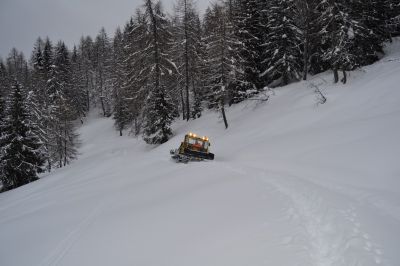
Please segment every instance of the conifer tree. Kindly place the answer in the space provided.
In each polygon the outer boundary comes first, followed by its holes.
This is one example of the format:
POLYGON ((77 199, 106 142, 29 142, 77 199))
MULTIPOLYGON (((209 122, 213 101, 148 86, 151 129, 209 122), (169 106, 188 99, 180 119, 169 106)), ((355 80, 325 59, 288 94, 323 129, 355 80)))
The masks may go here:
POLYGON ((397 0, 385 0, 386 6, 385 4, 386 10, 386 29, 390 37, 395 37, 400 36, 400 2, 397 0))
POLYGON ((191 118, 195 118, 201 115, 201 104, 197 96, 200 92, 201 88, 200 75, 201 57, 203 47, 201 37, 201 27, 198 13, 195 8, 193 0, 178 0, 175 10, 174 25, 174 49, 175 59, 180 75, 178 75, 178 85, 181 89, 183 115, 184 119, 188 120, 191 118))
POLYGON ((127 69, 125 57, 124 42, 124 38, 122 33, 119 27, 116 31, 113 41, 113 52, 113 84, 114 114, 115 126, 120 133, 120 136, 122 136, 122 131, 125 129, 129 122, 129 110, 125 85, 126 69, 127 69))
POLYGON ((257 92, 266 85, 266 81, 260 75, 263 71, 262 67, 263 55, 263 47, 265 36, 267 32, 266 24, 267 20, 264 16, 264 12, 266 8, 266 2, 258 0, 238 0, 234 11, 235 35, 237 36, 239 44, 238 46, 239 62, 241 71, 239 73, 240 76, 238 84, 238 89, 233 96, 233 102, 239 102, 248 96, 245 92, 250 91, 257 92))
POLYGON ((7 72, 6 66, 5 65, 1 57, 0 58, 0 96, 1 94, 4 98, 6 95, 6 93, 8 89, 9 85, 8 77, 7 72))
POLYGON ((29 121, 32 125, 31 127, 34 132, 33 132, 38 138, 42 144, 41 149, 40 147, 40 152, 45 160, 45 167, 50 173, 51 167, 51 163, 49 149, 49 135, 48 118, 46 114, 46 110, 44 110, 39 101, 35 90, 29 90, 26 94, 26 109, 29 115, 29 121))
POLYGON ((174 119, 174 115, 175 107, 172 102, 172 100, 166 92, 166 89, 161 85, 158 89, 153 89, 151 94, 147 98, 145 110, 146 118, 143 126, 144 130, 144 140, 149 144, 161 144, 167 141, 172 134, 172 131, 170 127, 174 119))
POLYGON ((322 68, 321 63, 322 61, 320 57, 318 57, 318 51, 324 48, 324 46, 321 42, 322 37, 320 25, 318 23, 318 9, 317 9, 319 2, 318 0, 294 0, 295 8, 294 12, 292 16, 296 18, 295 21, 299 36, 301 45, 302 61, 303 70, 302 71, 302 76, 303 80, 307 80, 308 74, 309 72, 314 73, 321 71, 322 68))
POLYGON ((88 113, 91 107, 91 103, 94 102, 94 98, 95 88, 94 90, 95 82, 95 76, 96 78, 94 67, 94 54, 94 46, 92 38, 89 36, 85 37, 81 37, 79 46, 78 47, 78 53, 79 57, 78 58, 80 70, 81 81, 83 84, 83 89, 85 97, 85 109, 88 113))
POLYGON ((112 54, 112 46, 104 28, 102 28, 96 38, 94 46, 95 49, 94 60, 96 72, 96 94, 99 100, 104 116, 110 116, 112 109, 112 78, 111 74, 112 54))
POLYGON ((319 20, 322 26, 322 30, 325 34, 323 36, 324 42, 330 44, 324 52, 323 59, 330 64, 330 68, 334 71, 334 81, 335 83, 339 81, 339 71, 343 72, 342 82, 346 84, 347 78, 346 71, 351 70, 362 65, 362 59, 367 50, 365 46, 357 45, 357 41, 358 39, 366 41, 369 30, 353 15, 352 17, 352 7, 348 1, 340 0, 330 0, 323 2, 320 6, 322 9, 321 15, 319 20))
POLYGON ((87 106, 86 86, 85 73, 82 64, 81 56, 78 51, 78 49, 74 46, 71 57, 71 87, 70 98, 72 106, 76 109, 78 117, 83 121, 82 118, 85 117, 88 111, 87 106))
POLYGON ((149 93, 146 101, 143 138, 147 143, 154 144, 163 143, 167 141, 172 133, 170 127, 170 125, 176 115, 176 108, 170 103, 170 99, 168 86, 171 86, 171 75, 176 69, 176 65, 173 63, 169 54, 169 46, 171 42, 171 34, 169 30, 169 23, 161 9, 160 1, 154 5, 151 0, 145 0, 146 12, 149 22, 149 35, 147 39, 147 48, 145 52, 146 59, 145 68, 148 72, 149 77, 147 87, 149 93))
POLYGON ((3 124, 5 116, 5 99, 4 92, 0 90, 0 127, 3 124))
POLYGON ((35 134, 36 131, 35 124, 29 121, 29 115, 26 108, 26 102, 19 83, 15 81, 15 84, 12 88, 12 94, 7 104, 6 116, 1 126, 0 146, 0 174, 3 190, 9 190, 23 185, 38 179, 38 173, 43 171, 42 167, 44 163, 43 153, 41 155, 41 148, 42 144, 39 139, 35 134))
POLYGON ((35 133, 43 144, 42 148, 46 161, 46 168, 50 173, 51 169, 50 146, 49 138, 50 130, 50 108, 49 110, 50 100, 48 96, 49 88, 49 80, 51 72, 51 67, 53 63, 53 54, 51 42, 48 38, 44 41, 40 38, 38 38, 35 44, 30 63, 32 67, 31 72, 31 89, 27 93, 27 108, 30 115, 30 119, 37 125, 37 131, 35 133))
POLYGON ((299 79, 302 70, 301 61, 301 52, 300 48, 301 40, 299 36, 297 27, 293 17, 295 6, 293 0, 284 1, 280 0, 269 0, 266 13, 268 18, 267 26, 268 30, 266 41, 263 45, 264 49, 264 70, 260 76, 265 77, 276 86, 279 85, 286 85, 290 82, 299 79))
POLYGON ((232 26, 229 19, 229 14, 225 6, 215 4, 208 14, 205 21, 206 33, 205 40, 207 47, 207 61, 208 69, 205 77, 209 91, 209 106, 220 111, 224 122, 225 128, 228 128, 228 123, 225 111, 225 107, 228 97, 228 92, 236 83, 236 72, 237 64, 234 46, 236 45, 236 40, 233 33, 232 26))
POLYGON ((350 11, 351 22, 349 28, 350 33, 353 35, 351 53, 355 55, 354 67, 358 67, 364 65, 371 64, 379 59, 379 54, 383 54, 383 43, 391 38, 386 26, 387 10, 387 1, 375 0, 366 1, 360 0, 355 0, 348 3, 350 11))
POLYGON ((41 96, 43 105, 44 105, 44 98, 46 98, 46 91, 47 81, 45 77, 44 62, 43 50, 44 48, 44 43, 41 38, 38 38, 34 46, 30 61, 31 67, 31 86, 35 91, 37 95, 41 96))
POLYGON ((124 52, 123 67, 125 70, 125 76, 123 85, 126 96, 129 113, 128 120, 134 124, 134 130, 135 135, 139 135, 142 129, 143 112, 146 99, 149 93, 147 85, 151 78, 151 69, 149 69, 149 63, 153 58, 151 55, 151 44, 149 44, 150 33, 149 28, 149 20, 147 15, 141 9, 137 9, 135 16, 131 18, 125 26, 123 33, 123 44, 124 52))
POLYGON ((77 152, 76 148, 78 143, 75 128, 72 122, 78 117, 77 110, 73 107, 71 93, 72 89, 71 76, 71 64, 68 50, 63 42, 59 42, 56 47, 54 60, 54 64, 52 69, 49 89, 49 97, 51 101, 50 110, 50 128, 51 156, 53 163, 58 167, 63 167, 76 157, 77 152))
POLYGON ((43 61, 44 79, 47 83, 48 82, 50 78, 50 74, 52 70, 53 61, 54 59, 53 46, 49 38, 46 38, 44 45, 43 52, 43 61))
POLYGON ((23 53, 18 51, 16 48, 12 48, 6 60, 7 70, 8 75, 12 80, 16 80, 25 86, 27 86, 28 76, 27 62, 26 61, 23 53))

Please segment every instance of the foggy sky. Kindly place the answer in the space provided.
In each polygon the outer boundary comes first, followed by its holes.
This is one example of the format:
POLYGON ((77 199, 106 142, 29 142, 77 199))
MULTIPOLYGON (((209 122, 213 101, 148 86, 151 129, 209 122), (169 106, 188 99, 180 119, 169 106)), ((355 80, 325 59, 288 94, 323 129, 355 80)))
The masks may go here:
MULTIPOLYGON (((78 44, 79 40, 82 35, 89 35, 93 37, 97 34, 101 27, 104 26, 109 37, 113 36, 117 26, 123 26, 134 13, 136 8, 143 5, 143 0, 0 0, 0 57, 4 59, 8 56, 10 49, 14 47, 23 52, 26 58, 30 58, 34 43, 39 36, 45 38, 47 35, 54 44, 59 40, 64 40, 70 49, 74 44, 78 44)), ((164 8, 168 13, 171 9, 176 0, 162 0, 164 8)), ((197 5, 202 13, 208 5, 209 0, 197 0, 197 5)))

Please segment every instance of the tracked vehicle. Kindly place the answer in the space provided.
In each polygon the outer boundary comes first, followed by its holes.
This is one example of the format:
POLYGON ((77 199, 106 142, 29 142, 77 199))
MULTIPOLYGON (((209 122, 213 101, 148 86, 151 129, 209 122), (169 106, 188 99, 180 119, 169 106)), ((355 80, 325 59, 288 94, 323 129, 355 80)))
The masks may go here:
POLYGON ((170 151, 171 157, 177 162, 181 162, 186 163, 191 161, 214 160, 214 154, 209 151, 210 143, 208 137, 200 137, 193 133, 189 133, 185 135, 184 141, 181 144, 179 148, 170 151))

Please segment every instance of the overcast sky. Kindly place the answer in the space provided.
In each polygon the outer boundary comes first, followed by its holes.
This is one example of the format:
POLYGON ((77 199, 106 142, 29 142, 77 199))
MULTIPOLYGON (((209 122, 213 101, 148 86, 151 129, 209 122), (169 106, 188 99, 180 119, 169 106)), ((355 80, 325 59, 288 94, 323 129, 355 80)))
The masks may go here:
MULTIPOLYGON (((6 58, 11 48, 15 47, 24 53, 26 58, 29 58, 35 41, 39 36, 44 37, 48 36, 54 43, 62 39, 70 48, 74 43, 77 44, 82 35, 86 35, 95 36, 103 25, 111 38, 117 26, 123 27, 124 23, 134 14, 135 9, 143 4, 143 0, 0 0, 0 57, 6 58)), ((208 5, 209 0, 197 0, 197 5, 202 13, 208 5)), ((164 7, 167 11, 171 10, 175 0, 162 0, 164 7)))

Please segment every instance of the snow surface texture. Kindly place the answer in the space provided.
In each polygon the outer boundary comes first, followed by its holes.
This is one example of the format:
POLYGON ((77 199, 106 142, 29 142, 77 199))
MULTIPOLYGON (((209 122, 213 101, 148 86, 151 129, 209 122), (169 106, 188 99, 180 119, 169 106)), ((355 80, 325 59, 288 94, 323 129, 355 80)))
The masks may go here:
POLYGON ((79 160, 69 166, 26 186, 0 195, 0 266, 69 265, 210 266, 285 265, 289 266, 378 265, 400 265, 400 86, 400 39, 387 48, 388 54, 378 63, 351 73, 348 85, 331 85, 332 73, 321 74, 308 81, 277 89, 267 102, 248 101, 227 110, 231 128, 225 130, 216 113, 207 113, 200 119, 189 123, 177 122, 174 126, 175 137, 165 144, 154 148, 147 146, 139 139, 120 137, 114 129, 112 120, 100 118, 94 112, 80 131, 83 144, 79 160), (191 131, 210 137, 217 160, 210 162, 178 164, 170 160, 169 149, 177 148, 185 133, 191 131), (325 105, 317 104, 315 84, 328 99, 325 105))

